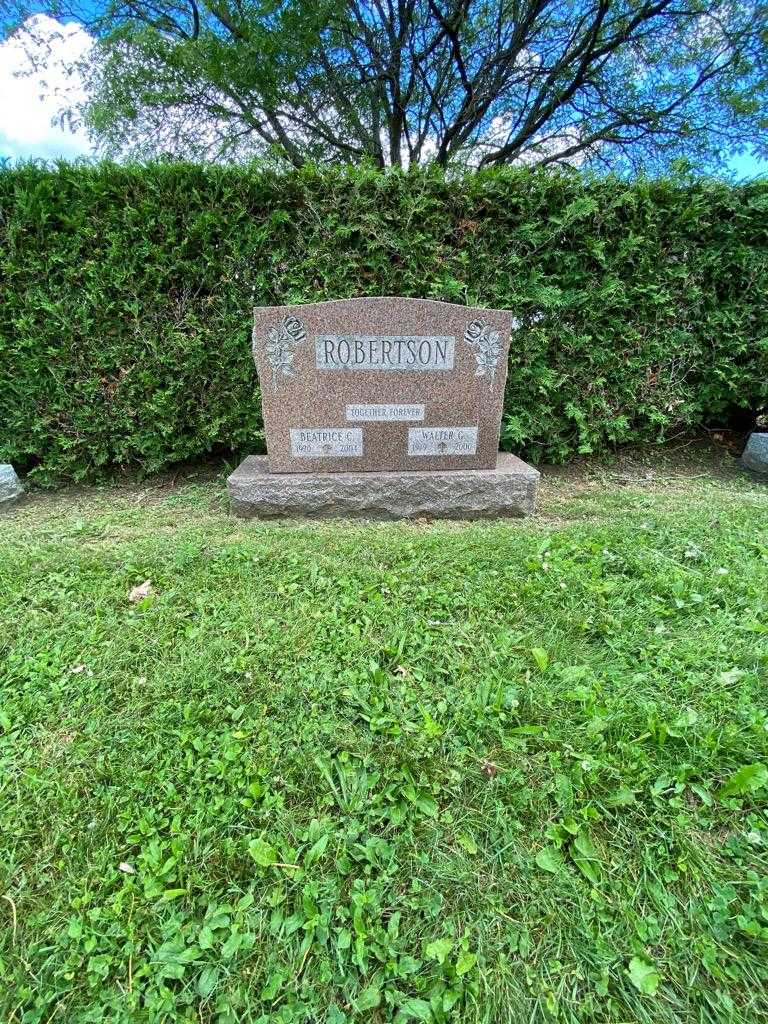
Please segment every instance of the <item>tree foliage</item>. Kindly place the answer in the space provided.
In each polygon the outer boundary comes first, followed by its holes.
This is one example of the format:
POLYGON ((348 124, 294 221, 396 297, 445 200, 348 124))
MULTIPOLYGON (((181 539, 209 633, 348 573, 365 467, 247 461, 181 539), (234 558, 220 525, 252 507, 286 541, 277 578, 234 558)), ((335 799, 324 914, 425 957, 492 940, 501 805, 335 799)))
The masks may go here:
POLYGON ((426 163, 495 166, 512 163, 566 163, 654 169, 682 158, 716 163, 721 151, 742 147, 765 153, 768 123, 764 112, 768 5, 757 0, 523 0, 236 0, 57 0, 52 12, 81 19, 98 40, 82 67, 92 94, 80 113, 106 152, 219 158, 259 154, 299 166, 308 161, 368 162, 380 167, 426 163))
POLYGON ((451 177, 432 170, 398 172, 301 170, 290 174, 166 163, 143 168, 111 165, 50 171, 34 166, 0 170, 0 460, 34 468, 39 480, 92 478, 120 467, 153 470, 212 451, 247 452, 264 448, 258 385, 250 353, 250 306, 368 295, 423 296, 511 310, 523 322, 511 345, 502 445, 534 460, 565 460, 576 454, 655 438, 702 425, 725 426, 739 409, 752 414, 768 404, 768 185, 628 183, 615 179, 588 185, 577 174, 505 169, 451 177))

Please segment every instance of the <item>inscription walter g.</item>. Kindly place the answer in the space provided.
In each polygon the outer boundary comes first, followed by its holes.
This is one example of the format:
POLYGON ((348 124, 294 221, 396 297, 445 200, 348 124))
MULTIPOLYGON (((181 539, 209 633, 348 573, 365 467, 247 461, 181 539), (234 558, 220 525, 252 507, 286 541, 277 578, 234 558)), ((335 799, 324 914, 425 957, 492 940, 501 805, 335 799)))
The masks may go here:
POLYGON ((347 404, 346 409, 346 421, 351 422, 416 422, 423 421, 425 413, 425 408, 423 404, 347 404))
POLYGON ((477 426, 443 426, 439 427, 408 428, 408 456, 432 456, 475 455, 477 446, 477 426))
POLYGON ((328 334, 315 336, 315 368, 325 370, 372 370, 417 372, 422 371, 449 371, 454 369, 455 345, 455 336, 417 336, 345 334, 341 335, 328 334))
POLYGON ((290 442, 292 455, 299 458, 348 457, 362 457, 363 451, 362 430, 358 428, 290 428, 290 442))

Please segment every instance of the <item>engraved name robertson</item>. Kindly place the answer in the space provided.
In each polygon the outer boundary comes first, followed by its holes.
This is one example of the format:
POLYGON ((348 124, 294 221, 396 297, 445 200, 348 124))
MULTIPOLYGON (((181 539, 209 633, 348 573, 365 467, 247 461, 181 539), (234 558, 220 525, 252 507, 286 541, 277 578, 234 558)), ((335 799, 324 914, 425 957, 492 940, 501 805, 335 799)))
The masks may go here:
POLYGON ((341 335, 318 335, 315 340, 316 368, 324 370, 394 370, 416 372, 421 371, 454 370, 455 336, 403 336, 346 334, 341 335))

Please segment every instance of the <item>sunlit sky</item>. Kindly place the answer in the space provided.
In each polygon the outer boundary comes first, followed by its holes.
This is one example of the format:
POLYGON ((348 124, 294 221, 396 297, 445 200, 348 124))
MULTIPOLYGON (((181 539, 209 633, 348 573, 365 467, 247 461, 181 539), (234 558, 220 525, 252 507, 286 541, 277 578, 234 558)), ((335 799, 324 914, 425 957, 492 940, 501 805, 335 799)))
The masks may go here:
MULTIPOLYGON (((72 73, 72 65, 87 49, 91 39, 77 23, 61 24, 43 15, 37 15, 38 31, 42 30, 51 39, 51 55, 44 73, 24 74, 30 68, 23 44, 15 37, 0 43, 0 159, 46 159, 87 157, 93 154, 92 145, 84 132, 71 130, 55 123, 57 114, 68 101, 77 100, 83 97, 82 85, 77 75, 72 73)), ((768 173, 768 161, 761 161, 745 153, 731 157, 730 167, 736 177, 743 180, 768 173)))
POLYGON ((761 175, 768 174, 768 161, 760 160, 746 154, 732 157, 730 161, 730 167, 739 179, 746 180, 761 175))

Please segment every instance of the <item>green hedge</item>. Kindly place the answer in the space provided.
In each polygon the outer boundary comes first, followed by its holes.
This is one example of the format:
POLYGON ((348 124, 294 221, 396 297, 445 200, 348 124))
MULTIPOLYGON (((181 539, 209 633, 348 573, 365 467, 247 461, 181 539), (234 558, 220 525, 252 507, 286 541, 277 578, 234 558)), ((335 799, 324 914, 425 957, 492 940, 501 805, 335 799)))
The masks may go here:
POLYGON ((733 187, 714 182, 585 182, 579 176, 507 171, 447 179, 432 172, 312 171, 283 175, 259 170, 163 163, 146 167, 61 165, 54 170, 32 165, 0 170, 0 459, 33 471, 42 484, 61 478, 88 479, 118 467, 154 471, 182 459, 214 451, 247 452, 264 447, 257 384, 249 350, 250 306, 375 294, 422 296, 511 309, 524 323, 513 341, 502 445, 535 460, 554 460, 703 425, 725 425, 739 409, 755 412, 768 403, 768 182, 733 187))

